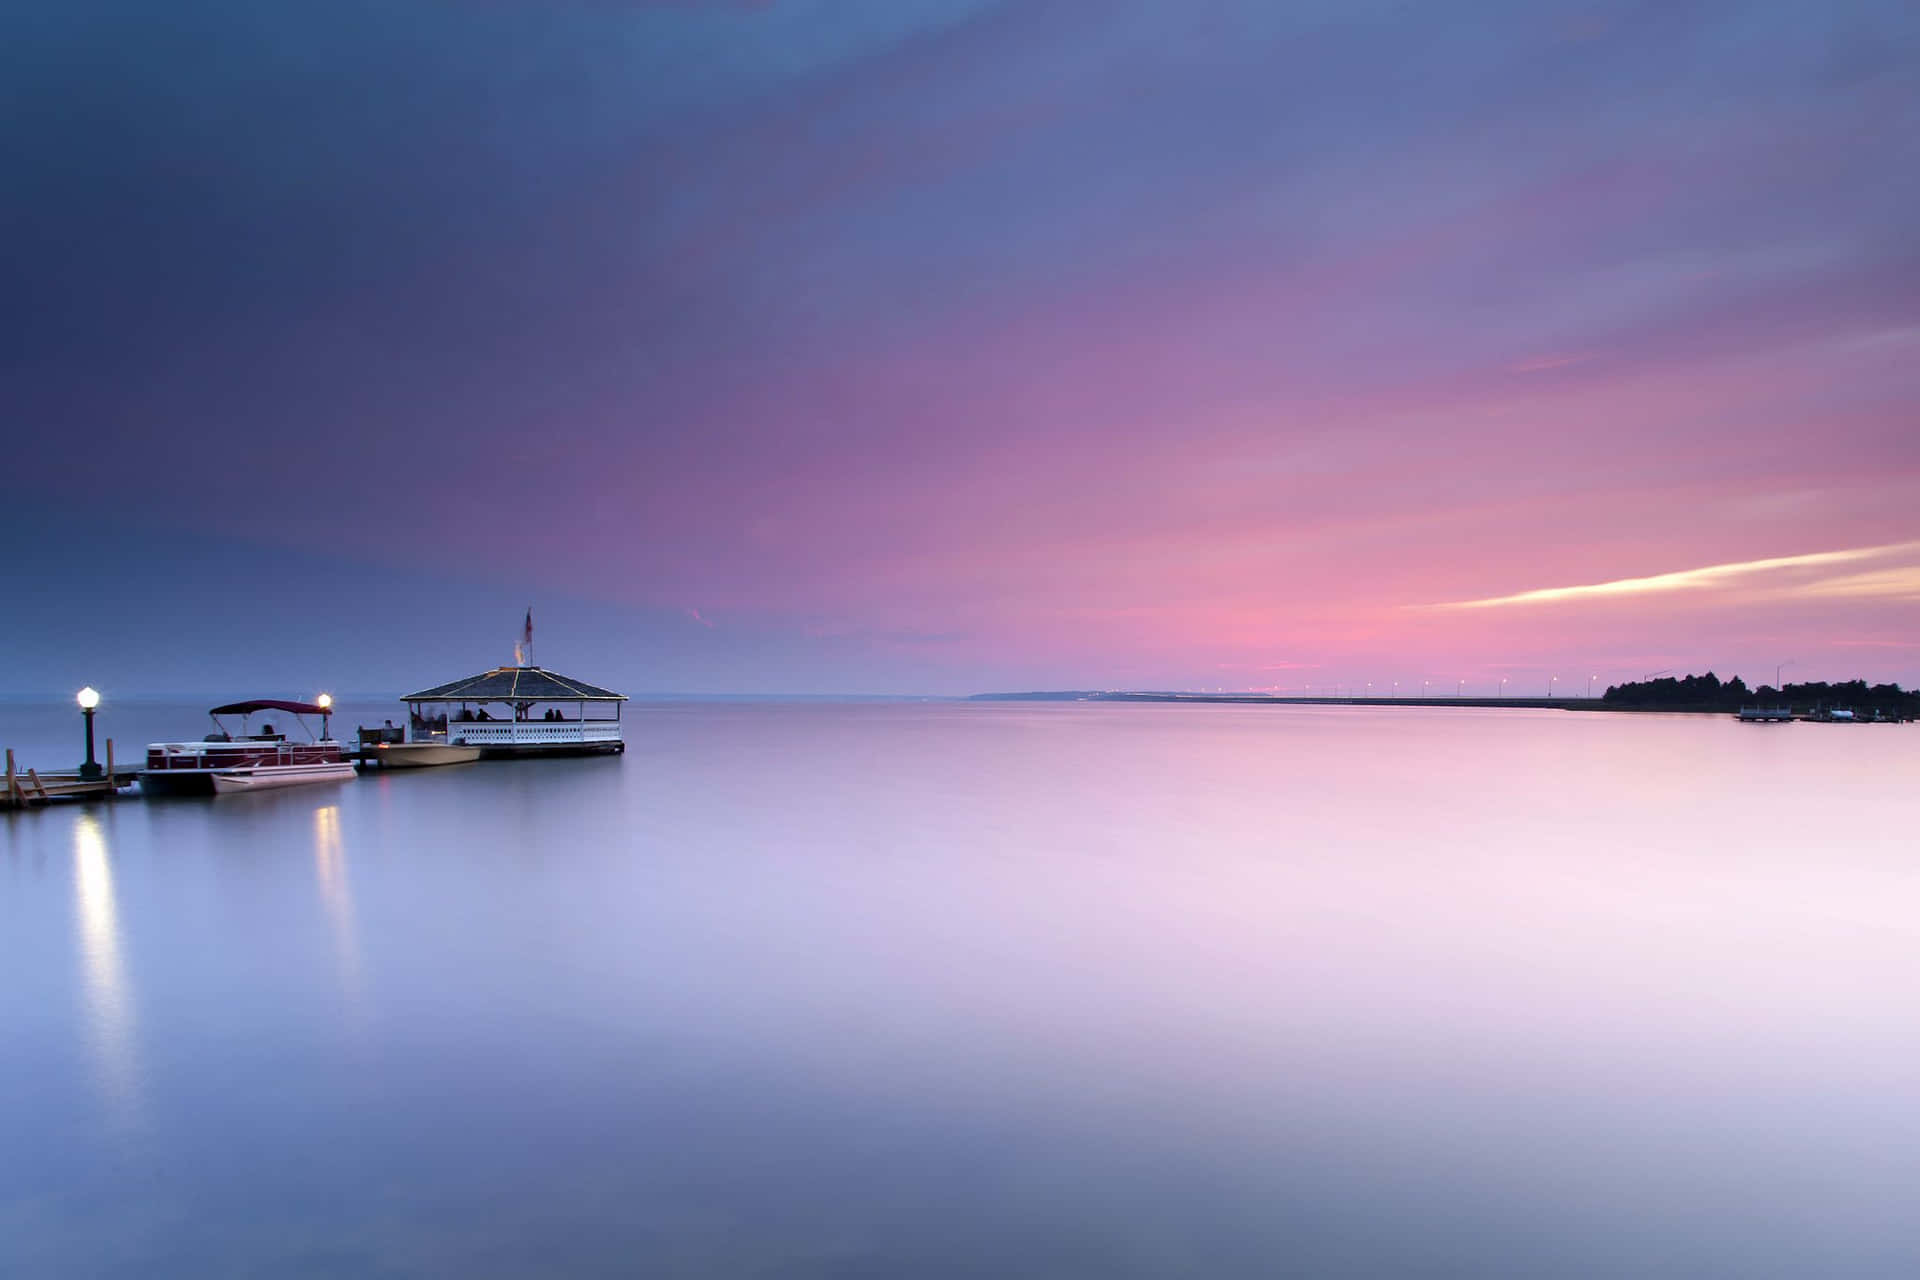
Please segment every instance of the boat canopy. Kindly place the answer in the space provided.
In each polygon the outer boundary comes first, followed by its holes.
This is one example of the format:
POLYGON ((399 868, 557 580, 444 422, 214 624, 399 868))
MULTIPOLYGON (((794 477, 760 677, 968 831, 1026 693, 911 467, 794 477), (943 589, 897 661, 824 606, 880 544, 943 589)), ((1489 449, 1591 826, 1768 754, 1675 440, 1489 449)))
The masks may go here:
POLYGON ((209 714, 215 716, 232 714, 246 716, 263 710, 277 710, 299 715, 329 716, 332 709, 314 704, 294 701, 269 699, 238 702, 212 708, 209 714))
POLYGON ((405 702, 478 701, 528 702, 619 702, 627 700, 626 696, 536 667, 501 667, 466 678, 406 695, 400 700, 405 702))

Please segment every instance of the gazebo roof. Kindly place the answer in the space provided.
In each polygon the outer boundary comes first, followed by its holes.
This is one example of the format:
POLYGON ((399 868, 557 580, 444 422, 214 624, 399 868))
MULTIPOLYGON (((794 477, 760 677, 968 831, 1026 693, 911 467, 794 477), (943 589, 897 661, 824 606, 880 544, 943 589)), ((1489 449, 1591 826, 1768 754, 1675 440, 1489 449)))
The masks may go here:
POLYGON ((480 674, 406 695, 401 699, 406 702, 427 701, 625 701, 624 695, 536 667, 509 667, 496 668, 480 674))

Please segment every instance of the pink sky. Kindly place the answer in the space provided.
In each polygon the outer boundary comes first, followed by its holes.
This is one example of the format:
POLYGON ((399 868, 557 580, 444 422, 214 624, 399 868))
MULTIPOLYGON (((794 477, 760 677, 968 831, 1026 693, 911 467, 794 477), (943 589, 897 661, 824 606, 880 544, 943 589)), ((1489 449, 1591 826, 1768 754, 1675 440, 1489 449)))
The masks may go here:
MULTIPOLYGON (((1364 7, 918 4, 895 6, 494 6, 460 29, 327 30, 207 7, 201 38, 92 82, 27 81, 76 120, 30 174, 22 274, 39 314, 22 367, 43 470, 85 467, 108 511, 190 536, 542 599, 544 617, 613 609, 622 634, 593 640, 650 688, 966 690, 1017 686, 1168 687, 1619 678, 1665 668, 1920 681, 1920 188, 1912 15, 1870 3, 1788 14, 1706 10, 1599 19, 1577 7, 1373 15, 1364 7), (1867 547, 1860 561, 1733 572, 1659 591, 1614 590, 1464 610, 1431 606, 1867 547), (283 476, 325 476, 325 498, 274 509, 181 495, 241 493, 283 476), (298 46, 266 100, 255 63, 298 46)), ((107 38, 78 19, 65 47, 51 18, 35 66, 107 38)), ((183 593, 218 591, 225 571, 176 564, 183 593)))

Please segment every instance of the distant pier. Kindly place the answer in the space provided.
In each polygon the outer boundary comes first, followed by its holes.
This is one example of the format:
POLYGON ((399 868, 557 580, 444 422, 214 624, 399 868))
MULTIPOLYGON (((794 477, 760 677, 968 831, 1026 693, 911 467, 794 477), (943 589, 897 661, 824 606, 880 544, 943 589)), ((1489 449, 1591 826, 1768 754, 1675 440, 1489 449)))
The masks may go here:
POLYGON ((1594 711, 1619 709, 1598 698, 1580 697, 1373 696, 1369 695, 1299 695, 1101 692, 1073 699, 1079 701, 1280 705, 1317 705, 1332 706, 1521 708, 1594 711))
MULTIPOLYGON (((1633 714, 1734 715, 1727 708, 1612 702, 1595 697, 1456 696, 1400 696, 1361 694, 1311 695, 1276 695, 1247 693, 1124 692, 1112 691, 1066 691, 972 695, 967 702, 1102 702, 1172 704, 1210 704, 1512 709, 1542 709, 1633 714)), ((1755 714, 1750 708, 1739 711, 1737 718, 1749 722, 1813 722, 1863 724, 1908 723, 1910 718, 1899 715, 1856 715, 1850 711, 1818 708, 1796 711, 1780 707, 1755 714)))

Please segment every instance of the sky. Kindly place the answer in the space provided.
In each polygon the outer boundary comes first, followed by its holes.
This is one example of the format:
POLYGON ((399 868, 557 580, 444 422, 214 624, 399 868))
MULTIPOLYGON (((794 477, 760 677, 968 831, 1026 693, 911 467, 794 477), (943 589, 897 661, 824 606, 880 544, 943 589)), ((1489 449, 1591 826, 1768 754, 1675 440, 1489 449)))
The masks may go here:
POLYGON ((549 0, 15 1, 0 52, 0 534, 6 693, 413 689, 506 661, 528 605, 540 664, 627 691, 955 693, 1028 688, 1559 688, 1665 670, 1920 681, 1920 10, 1907 3, 1400 3, 1243 0, 549 0))

